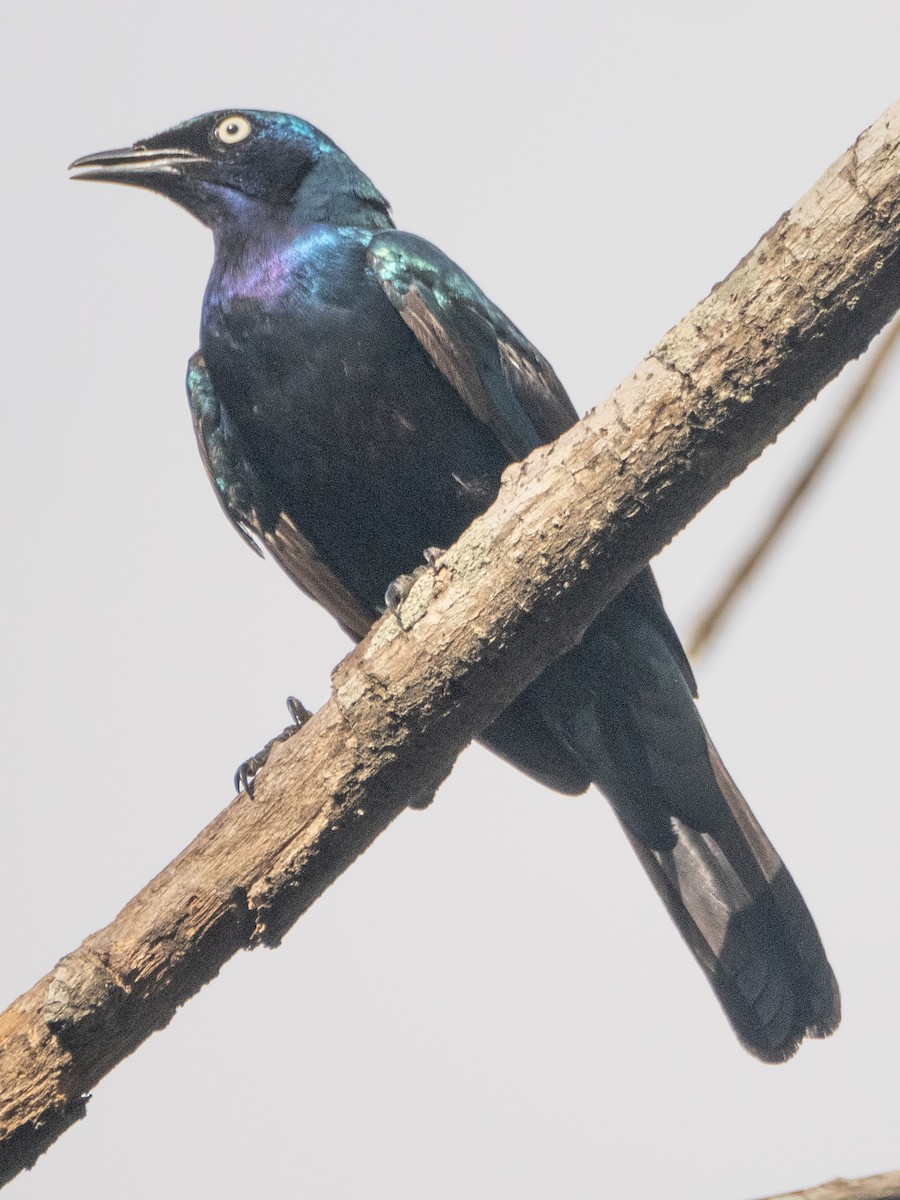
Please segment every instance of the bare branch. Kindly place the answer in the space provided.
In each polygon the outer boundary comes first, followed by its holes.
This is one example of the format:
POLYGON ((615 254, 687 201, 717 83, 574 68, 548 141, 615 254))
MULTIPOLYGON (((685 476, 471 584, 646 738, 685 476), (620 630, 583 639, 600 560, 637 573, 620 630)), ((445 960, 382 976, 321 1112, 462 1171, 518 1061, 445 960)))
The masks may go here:
POLYGON ((705 612, 696 623, 689 640, 689 656, 694 657, 707 647, 738 597, 772 548, 786 523, 839 444, 845 432, 872 392, 873 386, 900 339, 900 320, 895 320, 868 361, 864 372, 845 402, 825 437, 809 461, 804 467, 776 510, 705 612))
POLYGON ((492 721, 551 660, 575 644, 600 609, 654 553, 765 446, 849 359, 859 354, 900 305, 900 104, 881 117, 713 292, 673 329, 607 401, 555 443, 508 469, 498 501, 412 589, 397 618, 386 616, 334 673, 332 697, 295 736, 277 748, 252 800, 240 795, 104 929, 93 935, 0 1016, 0 1180, 13 1177, 83 1113, 83 1096, 243 947, 275 944, 295 920, 412 799, 434 791, 470 738, 492 721))
POLYGON ((765 1200, 900 1200, 900 1170, 867 1177, 854 1179, 839 1178, 812 1188, 765 1198, 765 1200))

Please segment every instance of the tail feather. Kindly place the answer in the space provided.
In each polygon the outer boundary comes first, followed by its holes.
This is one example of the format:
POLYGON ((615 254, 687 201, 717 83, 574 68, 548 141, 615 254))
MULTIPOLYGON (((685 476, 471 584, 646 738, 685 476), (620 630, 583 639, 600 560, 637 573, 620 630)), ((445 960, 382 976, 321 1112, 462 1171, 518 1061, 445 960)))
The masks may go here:
MULTIPOLYGON (((796 884, 741 794, 712 743, 706 738, 713 771, 734 820, 734 830, 728 852, 737 869, 742 871, 752 889, 755 880, 760 893, 770 895, 772 908, 782 922, 795 967, 794 975, 801 983, 798 1012, 805 1022, 808 1036, 826 1037, 838 1027, 841 1012, 839 989, 812 916, 796 884)), ((732 831, 727 826, 720 837, 732 831)))
POLYGON ((694 830, 675 818, 676 843, 670 850, 654 850, 643 844, 625 827, 636 853, 674 921, 708 979, 736 1033, 747 1049, 766 1062, 781 1062, 791 1057, 804 1037, 824 1037, 834 1031, 841 1017, 838 987, 811 915, 791 876, 724 767, 714 747, 709 743, 710 760, 731 814, 713 833, 694 830))
POLYGON ((748 1050, 767 1062, 785 1061, 806 1037, 823 1037, 834 1031, 840 1020, 839 991, 813 920, 786 867, 752 813, 711 742, 694 703, 695 685, 676 635, 662 609, 652 576, 646 571, 603 612, 578 647, 550 667, 525 693, 550 730, 605 794, 656 889, 708 979, 736 1033, 748 1050))
MULTIPOLYGON (((580 644, 552 665, 522 694, 529 712, 542 720, 545 733, 574 764, 574 782, 589 777, 607 797, 649 877, 709 981, 735 1031, 747 1049, 765 1061, 779 1062, 791 1057, 804 1037, 827 1037, 840 1023, 840 1002, 837 984, 811 915, 787 869, 751 811, 712 744, 695 705, 696 686, 687 658, 663 609, 650 569, 641 572, 592 624, 580 644)), ((522 746, 508 737, 499 750, 523 764, 522 746)), ((526 721, 515 722, 517 736, 528 736, 526 721)), ((534 739, 534 753, 540 764, 547 756, 534 739)))

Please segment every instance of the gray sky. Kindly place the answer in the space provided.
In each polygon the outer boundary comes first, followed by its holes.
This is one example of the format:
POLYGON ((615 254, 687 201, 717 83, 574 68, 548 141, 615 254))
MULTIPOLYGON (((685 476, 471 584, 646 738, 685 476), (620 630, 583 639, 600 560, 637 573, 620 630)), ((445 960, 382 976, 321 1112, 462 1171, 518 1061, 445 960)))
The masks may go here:
MULTIPOLYGON (((399 225, 429 237, 459 261, 550 358, 581 411, 598 401, 896 96, 900 7, 884 3, 548 5, 365 3, 87 3, 9 6, 0 58, 4 121, 5 549, 0 690, 5 803, 0 875, 3 934, 0 1001, 13 999, 122 905, 229 800, 232 768, 282 725, 288 692, 316 707, 347 644, 329 618, 245 550, 222 517, 197 460, 182 385, 211 253, 208 234, 179 209, 148 193, 67 184, 64 167, 74 156, 131 142, 206 109, 240 105, 296 111, 329 132, 392 200, 399 225)), ((896 1079, 900 1076, 896 743, 898 367, 894 369, 699 672, 703 713, 726 760, 808 898, 844 990, 841 1032, 782 1067, 762 1067, 742 1052, 599 796, 556 798, 476 748, 465 754, 429 812, 406 814, 317 904, 276 952, 244 954, 96 1090, 87 1118, 9 1191, 18 1200, 54 1197, 314 1195, 321 1200, 650 1196, 740 1199, 900 1165, 896 1079)), ((684 632, 852 382, 852 369, 657 562, 669 610, 684 632)))

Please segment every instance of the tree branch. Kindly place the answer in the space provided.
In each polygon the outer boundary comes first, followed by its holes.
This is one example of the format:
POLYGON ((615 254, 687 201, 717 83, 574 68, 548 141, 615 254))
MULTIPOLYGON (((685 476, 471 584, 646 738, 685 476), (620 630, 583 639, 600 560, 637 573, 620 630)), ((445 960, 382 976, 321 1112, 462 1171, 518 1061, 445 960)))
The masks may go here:
POLYGON ((900 1200, 900 1170, 862 1178, 848 1179, 838 1178, 824 1184, 808 1189, 766 1198, 766 1200, 900 1200))
POLYGON ((276 944, 295 920, 413 798, 434 792, 462 748, 558 655, 573 646, 604 604, 718 491, 739 473, 849 359, 859 354, 900 305, 900 110, 899 104, 878 120, 714 291, 668 334, 607 400, 561 439, 508 469, 497 502, 413 588, 397 619, 388 615, 334 672, 332 696, 295 737, 277 748, 252 800, 241 794, 103 930, 93 935, 0 1016, 0 1181, 14 1177, 84 1112, 84 1095, 243 947, 276 944))

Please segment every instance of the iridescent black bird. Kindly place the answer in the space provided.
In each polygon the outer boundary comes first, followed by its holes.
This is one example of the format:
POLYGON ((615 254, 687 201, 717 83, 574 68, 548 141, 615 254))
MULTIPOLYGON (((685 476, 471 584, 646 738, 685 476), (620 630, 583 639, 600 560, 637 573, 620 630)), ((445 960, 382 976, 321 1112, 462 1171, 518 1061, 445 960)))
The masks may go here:
MULTIPOLYGON (((327 608, 353 638, 360 639, 382 610, 390 582, 415 568, 429 546, 447 546, 495 499, 502 469, 575 423, 576 413, 549 364, 460 268, 424 239, 395 230, 385 197, 336 145, 312 126, 288 114, 227 110, 195 118, 126 149, 88 156, 74 163, 80 179, 113 181, 152 189, 176 201, 213 230, 215 258, 203 305, 200 349, 188 366, 188 391, 201 455, 224 510, 247 543, 265 547, 299 586, 327 608)), ((482 737, 488 746, 549 787, 574 795, 594 782, 605 792, 645 868, 748 1050, 767 1061, 786 1060, 805 1036, 827 1036, 839 1022, 839 991, 812 919, 788 872, 728 775, 694 708, 695 681, 648 568, 597 618, 578 647, 546 671, 482 737)))

